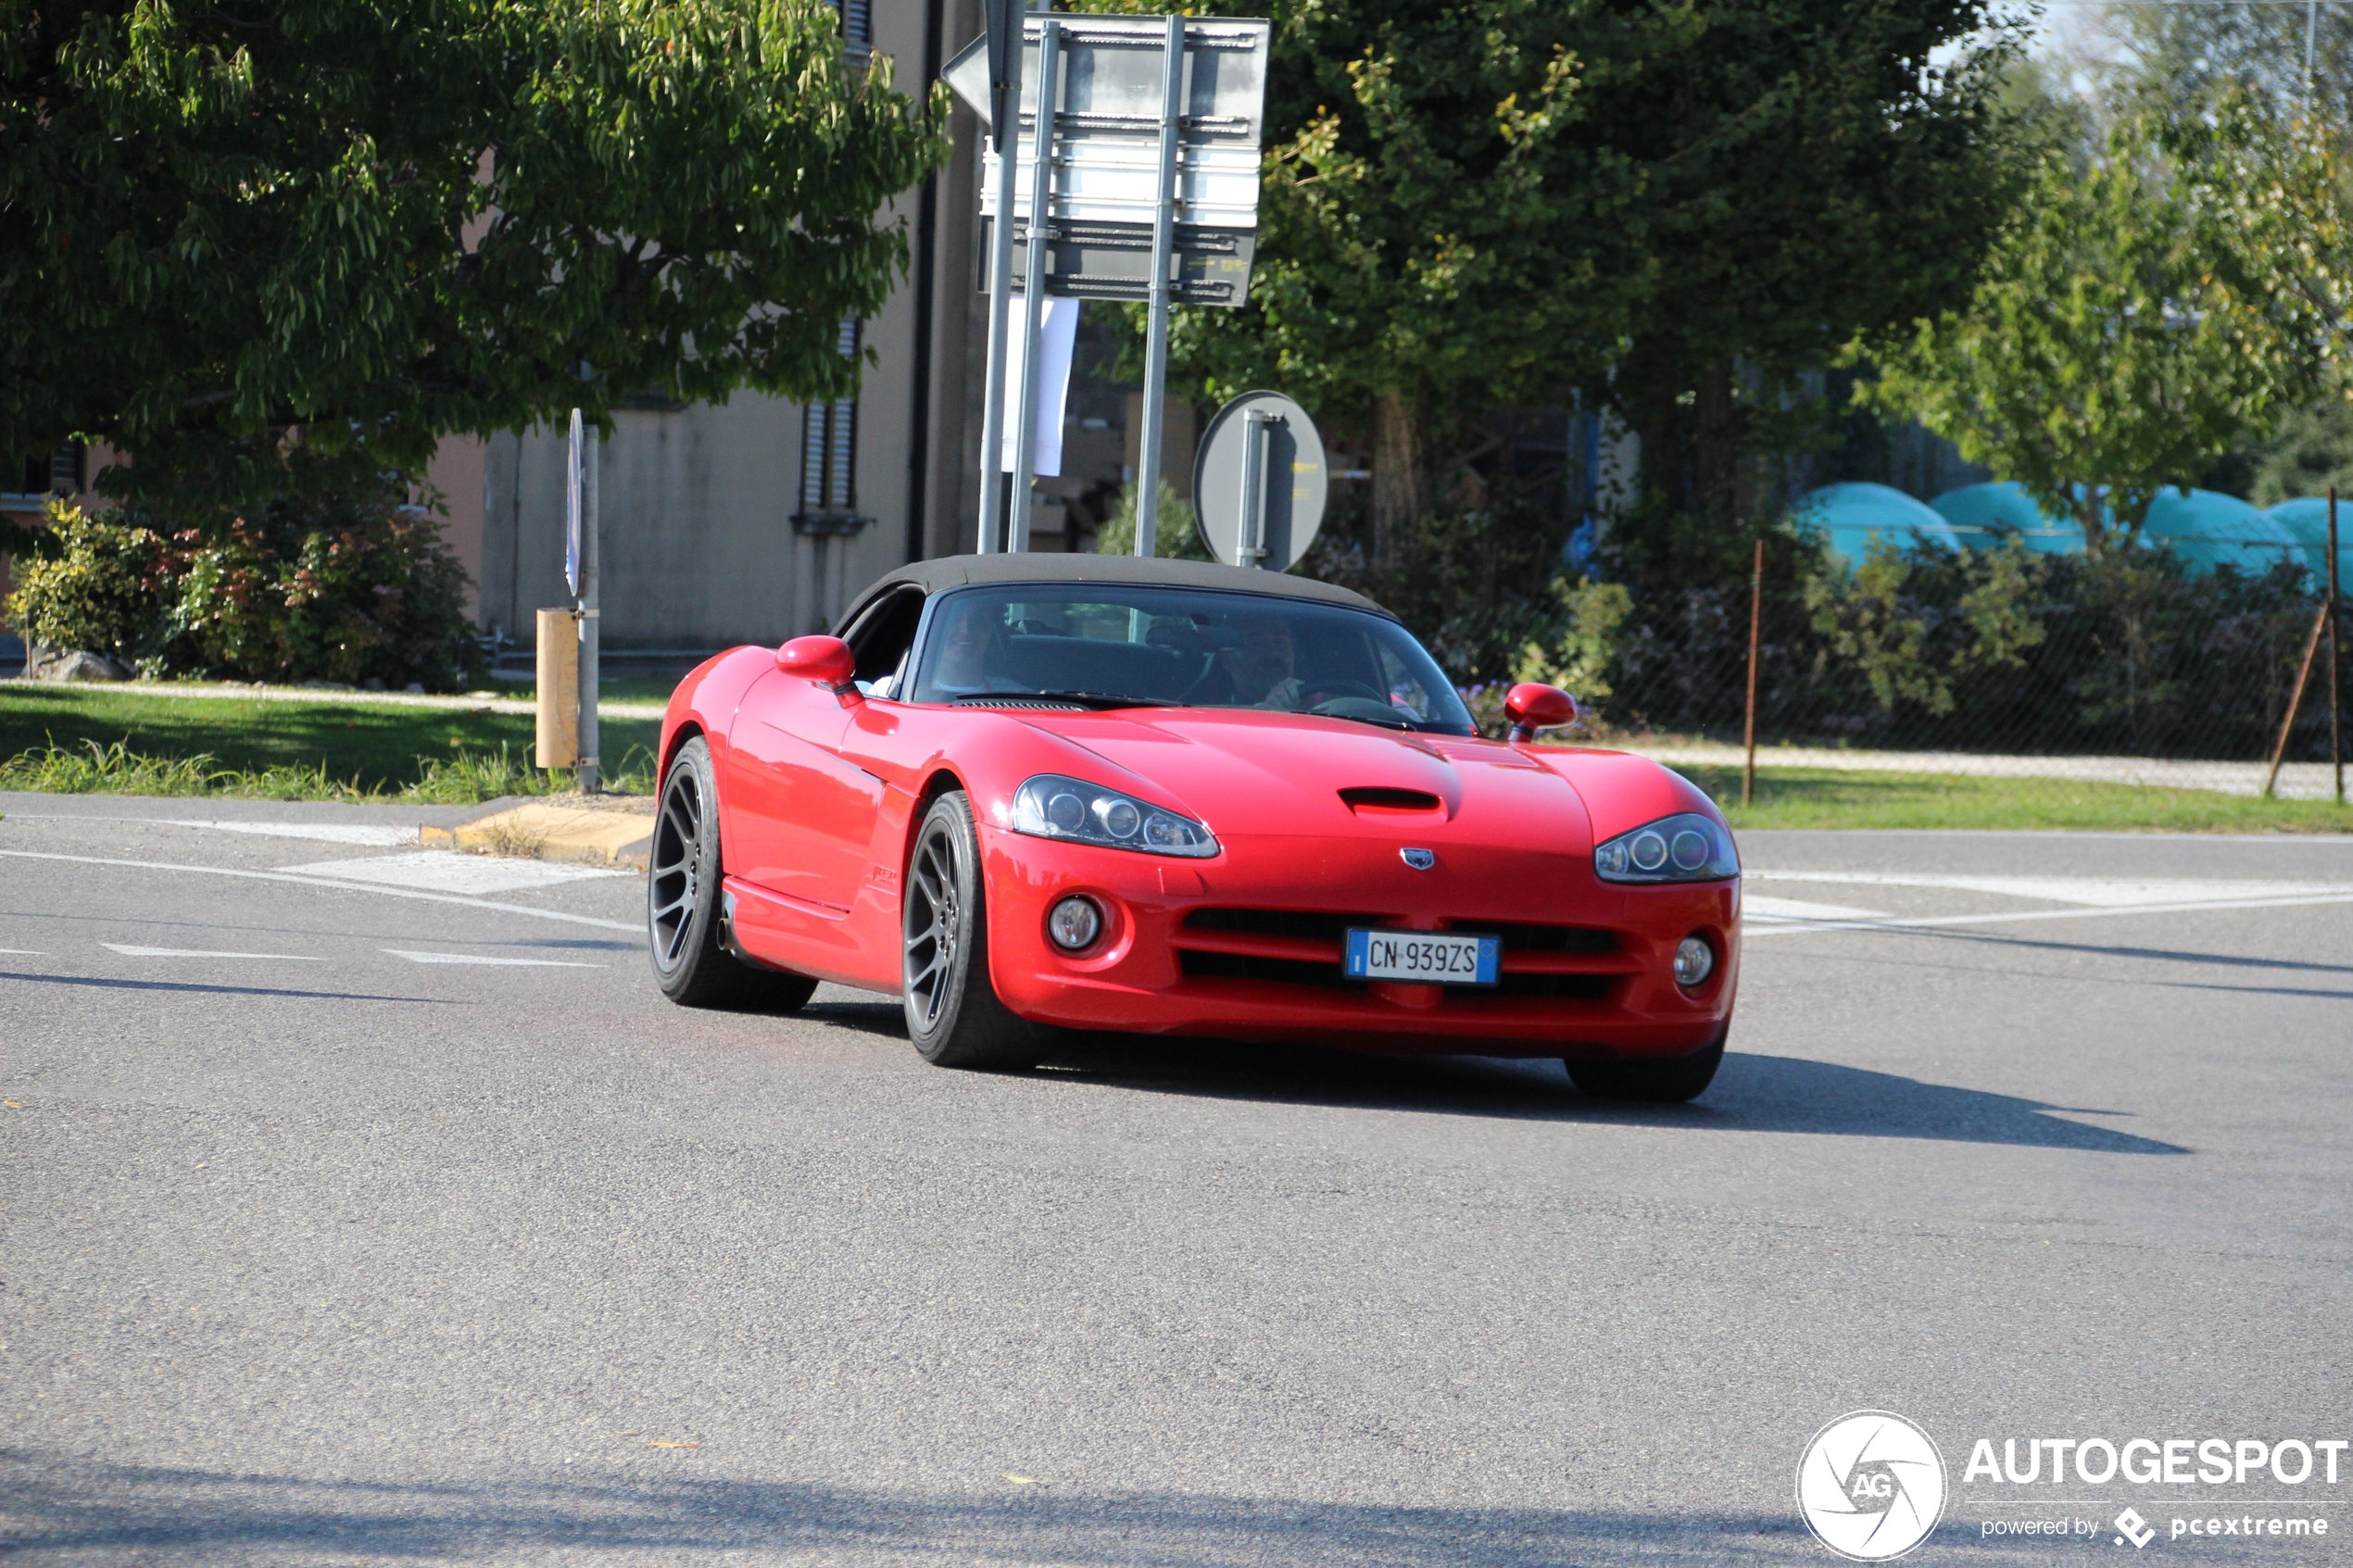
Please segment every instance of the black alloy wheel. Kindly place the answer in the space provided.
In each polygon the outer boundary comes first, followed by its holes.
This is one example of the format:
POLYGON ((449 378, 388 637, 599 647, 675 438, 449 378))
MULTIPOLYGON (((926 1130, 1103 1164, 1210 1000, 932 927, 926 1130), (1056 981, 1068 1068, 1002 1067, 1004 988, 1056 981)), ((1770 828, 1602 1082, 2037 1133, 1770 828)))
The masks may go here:
POLYGON ((903 900, 904 1004, 910 1037, 920 1054, 937 1066, 1018 1071, 1036 1064, 1040 1032, 1006 1008, 995 992, 988 974, 986 910, 976 830, 966 795, 953 790, 939 797, 924 818, 906 877, 903 900))
POLYGON ((1642 1060, 1585 1061, 1565 1060, 1571 1080, 1581 1092, 1598 1098, 1661 1103, 1680 1103, 1695 1098, 1708 1087, 1721 1064, 1730 1028, 1729 1022, 1710 1043, 1697 1051, 1684 1056, 1642 1060))
POLYGON ((706 741, 697 735, 681 748, 666 775, 658 807, 648 889, 648 932, 652 965, 662 992, 674 1002, 690 1007, 756 1005, 789 1012, 804 1005, 816 988, 814 979, 753 966, 730 955, 722 915, 722 870, 714 769, 706 741))

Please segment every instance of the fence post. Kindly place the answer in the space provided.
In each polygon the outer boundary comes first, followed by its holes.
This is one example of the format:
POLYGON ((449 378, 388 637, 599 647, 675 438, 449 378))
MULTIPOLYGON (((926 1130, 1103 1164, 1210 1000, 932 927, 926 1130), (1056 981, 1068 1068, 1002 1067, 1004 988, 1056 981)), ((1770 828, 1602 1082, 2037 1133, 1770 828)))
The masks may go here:
POLYGON ((2294 723, 2298 714, 2322 633, 2332 612, 2332 607, 2324 601, 2315 618, 2292 690, 2291 697, 2271 753, 2263 797, 2269 798, 2274 797, 2276 781, 2294 723))
POLYGON ((2329 490, 2326 620, 2328 624, 2329 656, 2329 695, 2331 717, 2331 744, 2335 801, 2341 805, 2346 800, 2342 735, 2342 707, 2339 687, 2339 541, 2336 489, 2333 484, 2329 490))
POLYGON ((1751 623, 1749 633, 1744 726, 1745 762, 1742 797, 1743 808, 1752 804, 1755 776, 1755 728, 1757 673, 1765 544, 1761 536, 1755 541, 1752 584, 1751 623))

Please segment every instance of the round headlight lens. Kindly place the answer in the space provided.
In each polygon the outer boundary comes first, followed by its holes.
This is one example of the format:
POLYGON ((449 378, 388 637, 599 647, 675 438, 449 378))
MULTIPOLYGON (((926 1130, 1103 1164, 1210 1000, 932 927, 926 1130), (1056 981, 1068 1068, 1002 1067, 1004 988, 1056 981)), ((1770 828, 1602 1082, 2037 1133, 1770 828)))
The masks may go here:
POLYGON ((1101 912, 1093 901, 1082 896, 1072 895, 1058 901, 1050 911, 1048 926, 1050 935, 1057 946, 1067 951, 1076 952, 1086 948, 1095 941, 1102 928, 1101 912))
POLYGON ((1699 986, 1707 980, 1716 966, 1716 955, 1712 945, 1704 937, 1694 935, 1682 938, 1675 953, 1672 968, 1677 985, 1687 988, 1699 986))
POLYGON ((1141 814, 1135 805, 1124 799, 1114 797, 1099 799, 1096 804, 1097 814, 1104 831, 1115 839, 1125 840, 1134 837, 1141 824, 1141 814))
POLYGON ((1633 865, 1641 871, 1655 872, 1666 864, 1669 851, 1667 838, 1654 830, 1637 834, 1629 847, 1633 865))
POLYGON ((1043 815, 1051 825, 1064 833, 1075 833, 1085 823, 1086 805, 1076 793, 1062 791, 1051 796, 1047 802, 1043 815))
POLYGON ((1711 856, 1712 848, 1705 835, 1692 829, 1685 828, 1676 834, 1671 843, 1670 855, 1676 869, 1685 872, 1693 872, 1706 865, 1711 856))

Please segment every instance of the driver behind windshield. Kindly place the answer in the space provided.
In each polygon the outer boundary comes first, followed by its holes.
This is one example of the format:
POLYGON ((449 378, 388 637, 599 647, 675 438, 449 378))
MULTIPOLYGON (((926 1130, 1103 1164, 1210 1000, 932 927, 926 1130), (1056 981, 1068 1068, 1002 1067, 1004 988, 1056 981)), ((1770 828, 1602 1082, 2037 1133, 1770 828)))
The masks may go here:
POLYGON ((1299 707, 1302 687, 1295 673, 1296 653, 1292 630, 1287 618, 1274 615, 1251 615, 1239 618, 1240 646, 1222 652, 1219 658, 1229 682, 1233 705, 1294 710, 1299 707))
POLYGON ((950 696, 990 693, 1014 693, 1029 689, 1021 684, 996 671, 1003 664, 999 607, 987 599, 975 598, 950 602, 942 637, 942 646, 932 683, 941 695, 950 696))

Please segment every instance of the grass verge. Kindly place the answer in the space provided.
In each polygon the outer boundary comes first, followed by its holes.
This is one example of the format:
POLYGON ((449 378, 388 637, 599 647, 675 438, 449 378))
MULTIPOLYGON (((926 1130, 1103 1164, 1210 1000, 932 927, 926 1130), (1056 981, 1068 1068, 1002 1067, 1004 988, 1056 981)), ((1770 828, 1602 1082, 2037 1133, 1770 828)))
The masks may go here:
MULTIPOLYGON (((133 691, 0 687, 0 790, 162 795, 225 795, 280 799, 402 800, 431 804, 468 804, 502 796, 551 793, 576 787, 575 774, 527 766, 535 728, 528 715, 375 705, 220 700, 191 702, 133 691)), ((608 787, 649 789, 659 720, 605 720, 599 735, 608 787)))
POLYGON ((1686 765, 1676 768, 1717 799, 1735 829, 1892 829, 2353 833, 2353 809, 2329 801, 2266 800, 2208 791, 2048 779, 1759 768, 1755 803, 1742 808, 1740 768, 1686 765))

